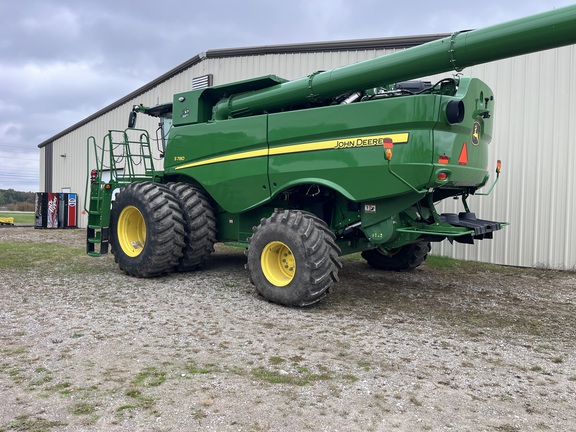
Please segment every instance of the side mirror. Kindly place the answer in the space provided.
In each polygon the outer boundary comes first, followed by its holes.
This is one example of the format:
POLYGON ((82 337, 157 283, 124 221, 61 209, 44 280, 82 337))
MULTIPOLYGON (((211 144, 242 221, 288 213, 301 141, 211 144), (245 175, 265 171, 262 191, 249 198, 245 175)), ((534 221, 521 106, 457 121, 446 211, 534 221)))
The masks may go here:
POLYGON ((134 128, 136 124, 137 116, 137 115, 136 111, 131 111, 129 115, 128 126, 128 128, 134 128))

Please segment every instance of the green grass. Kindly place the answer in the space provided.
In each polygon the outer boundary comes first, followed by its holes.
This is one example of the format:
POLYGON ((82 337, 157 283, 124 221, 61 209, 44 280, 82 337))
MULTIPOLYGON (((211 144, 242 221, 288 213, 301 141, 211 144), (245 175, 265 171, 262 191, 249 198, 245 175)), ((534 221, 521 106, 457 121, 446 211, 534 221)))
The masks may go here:
POLYGON ((439 256, 433 256, 429 255, 425 262, 426 262, 426 265, 430 266, 437 269, 447 269, 458 268, 462 264, 458 261, 450 258, 439 256))
POLYGON ((283 373, 278 371, 261 368, 257 368, 250 371, 253 377, 272 384, 286 384, 302 386, 318 381, 325 381, 334 378, 330 375, 325 373, 321 374, 315 374, 303 369, 297 374, 283 373))
POLYGON ((93 404, 85 402, 78 402, 69 407, 69 412, 76 415, 88 415, 93 413, 96 411, 96 407, 93 404))
POLYGON ((137 374, 133 381, 133 385, 139 385, 149 387, 155 387, 160 385, 166 381, 166 372, 160 370, 155 367, 147 367, 137 374))
MULTIPOLYGON (((453 271, 477 271, 493 270, 499 268, 505 268, 507 267, 472 261, 459 260, 447 257, 438 256, 429 254, 423 265, 423 266, 440 271, 444 271, 448 270, 453 271)), ((360 253, 355 253, 341 257, 342 262, 346 265, 346 262, 363 262, 364 260, 360 253)))
POLYGON ((134 388, 130 388, 125 391, 125 396, 130 397, 137 404, 125 404, 118 408, 116 412, 121 412, 130 409, 140 408, 143 409, 152 409, 156 402, 154 398, 148 397, 143 394, 141 390, 134 388))
POLYGON ((84 248, 64 244, 46 243, 4 242, 0 241, 0 271, 19 271, 32 269, 58 271, 60 276, 79 273, 88 274, 100 272, 102 267, 102 261, 91 258, 86 255, 84 248))
POLYGON ((15 431, 38 432, 44 432, 67 425, 68 424, 60 421, 52 421, 39 417, 33 417, 27 414, 16 416, 15 420, 9 423, 0 426, 0 432, 15 431))
POLYGON ((14 224, 34 224, 35 216, 33 212, 0 212, 0 218, 7 217, 14 217, 14 224))

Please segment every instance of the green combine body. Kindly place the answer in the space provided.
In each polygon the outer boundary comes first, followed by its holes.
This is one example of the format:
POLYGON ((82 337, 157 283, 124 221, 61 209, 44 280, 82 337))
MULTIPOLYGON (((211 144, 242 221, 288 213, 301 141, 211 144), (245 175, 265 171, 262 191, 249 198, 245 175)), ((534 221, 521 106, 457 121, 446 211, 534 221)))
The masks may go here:
POLYGON ((286 305, 309 305, 322 299, 338 279, 339 255, 360 252, 371 266, 385 270, 411 270, 424 262, 432 242, 446 240, 468 243, 489 238, 506 223, 479 219, 469 210, 466 199, 489 181, 488 146, 492 138, 495 98, 489 86, 475 78, 459 76, 445 79, 433 85, 411 79, 517 55, 576 43, 576 5, 493 27, 461 33, 389 55, 291 81, 269 76, 175 94, 172 102, 154 107, 134 106, 127 131, 110 131, 99 148, 93 138, 88 139, 96 154, 96 169, 91 171, 87 249, 92 256, 107 253, 109 244, 121 269, 131 276, 152 277, 175 271, 195 270, 205 263, 217 241, 246 247, 250 278, 259 293, 271 301, 286 305), (148 132, 134 128, 138 113, 161 118, 164 171, 153 169, 148 132), (458 214, 437 214, 435 203, 450 197, 461 198, 463 211, 458 214), (104 182, 103 169, 109 169, 112 177, 104 182))

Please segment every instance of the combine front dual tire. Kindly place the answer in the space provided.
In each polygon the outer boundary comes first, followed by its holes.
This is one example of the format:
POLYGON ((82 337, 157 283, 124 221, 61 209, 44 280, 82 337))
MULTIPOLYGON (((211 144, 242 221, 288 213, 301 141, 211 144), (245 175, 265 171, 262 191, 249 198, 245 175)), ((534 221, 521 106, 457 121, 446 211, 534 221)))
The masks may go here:
POLYGON ((154 277, 171 271, 177 266, 182 255, 185 242, 184 216, 177 199, 173 192, 165 186, 157 183, 147 182, 138 182, 129 184, 121 190, 113 204, 110 217, 111 248, 120 269, 130 276, 141 277, 154 277))
POLYGON ((248 239, 247 264, 251 280, 260 294, 269 301, 288 306, 305 306, 316 303, 325 297, 334 283, 338 282, 338 270, 342 267, 338 257, 340 250, 334 241, 335 237, 322 220, 311 214, 299 211, 286 211, 282 213, 275 213, 268 218, 262 220, 258 227, 253 228, 253 235, 248 239))
POLYGON ((430 242, 418 242, 420 243, 409 244, 401 247, 389 253, 384 252, 378 249, 374 249, 363 251, 361 255, 371 267, 381 270, 394 271, 410 271, 421 265, 426 259, 431 249, 430 242))

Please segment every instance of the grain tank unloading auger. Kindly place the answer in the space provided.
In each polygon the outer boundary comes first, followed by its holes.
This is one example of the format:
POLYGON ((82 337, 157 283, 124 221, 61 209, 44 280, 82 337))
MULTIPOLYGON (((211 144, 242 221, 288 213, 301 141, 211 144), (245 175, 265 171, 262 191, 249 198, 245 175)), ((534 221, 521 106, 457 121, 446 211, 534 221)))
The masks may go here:
POLYGON ((488 145, 492 137, 494 95, 488 86, 478 79, 460 76, 445 79, 433 86, 407 80, 490 61, 576 43, 576 5, 534 16, 452 36, 371 60, 287 82, 274 75, 175 94, 172 102, 154 107, 134 106, 127 131, 110 131, 100 148, 92 137, 88 142, 96 149, 96 169, 92 170, 87 250, 92 256, 107 252, 109 242, 120 268, 129 275, 148 278, 170 272, 196 269, 204 264, 217 241, 247 247, 248 271, 257 291, 269 300, 286 305, 307 305, 321 300, 338 279, 339 255, 360 252, 371 266, 386 270, 410 270, 424 262, 432 241, 450 240, 468 243, 489 238, 504 224, 479 219, 468 209, 467 198, 488 182, 488 145), (163 130, 164 171, 154 170, 147 132, 133 128, 137 112, 159 117, 163 130), (461 198, 464 210, 458 214, 437 214, 436 202, 453 197, 461 198), (111 179, 103 183, 102 172, 109 168, 111 179), (122 188, 111 207, 112 190, 122 188))

